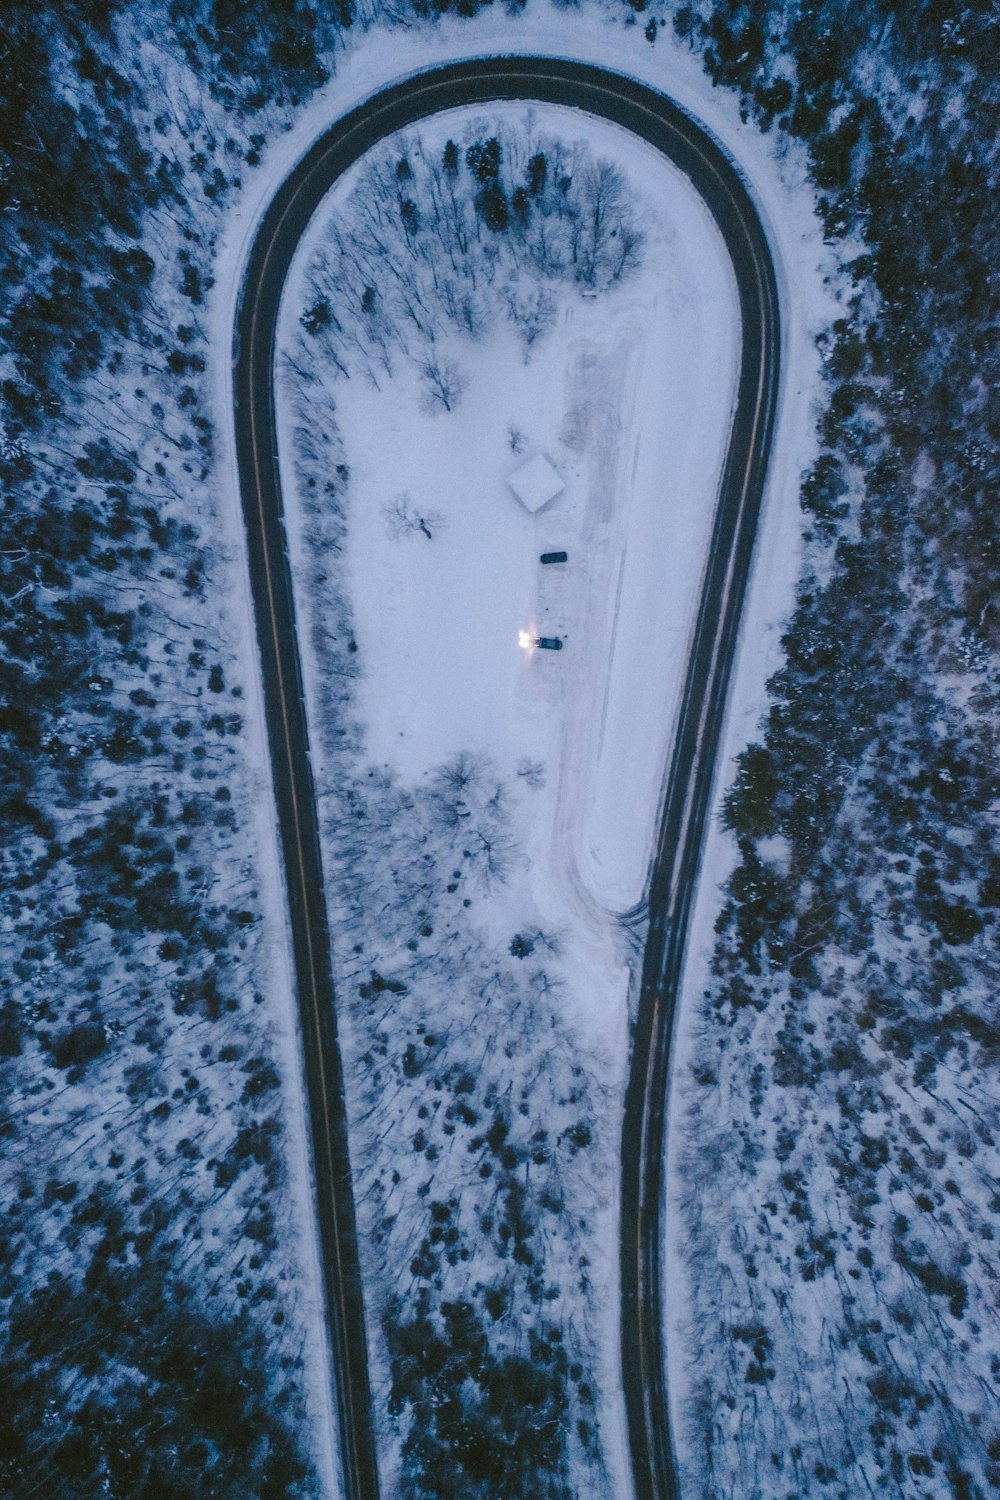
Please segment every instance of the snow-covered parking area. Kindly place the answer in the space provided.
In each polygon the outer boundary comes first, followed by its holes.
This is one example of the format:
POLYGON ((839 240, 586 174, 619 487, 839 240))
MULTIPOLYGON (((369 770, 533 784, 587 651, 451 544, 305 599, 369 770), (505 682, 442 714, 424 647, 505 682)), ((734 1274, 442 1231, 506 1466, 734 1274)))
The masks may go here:
MULTIPOLYGON (((610 918, 640 903, 731 413, 740 343, 735 285, 720 237, 691 184, 653 149, 611 125, 563 108, 514 105, 492 108, 483 135, 505 118, 512 128, 566 142, 584 139, 596 155, 618 166, 631 186, 646 239, 640 272, 600 296, 563 290, 552 326, 527 352, 516 325, 495 326, 478 339, 451 339, 447 355, 459 369, 458 400, 430 407, 419 371, 402 365, 391 379, 342 378, 336 388, 337 422, 350 466, 353 499, 348 535, 350 594, 363 670, 356 700, 369 760, 415 784, 458 749, 488 755, 506 778, 536 783, 518 806, 514 832, 525 859, 518 873, 518 900, 529 890, 542 924, 563 931, 576 1000, 616 1053, 620 1042, 624 971, 610 918), (546 455, 566 487, 534 515, 516 499, 507 479, 533 454, 546 455), (563 640, 560 653, 534 647, 539 636, 563 640), (566 550, 566 563, 542 565, 540 556, 566 550)), ((313 248, 354 188, 357 167, 338 183, 304 242, 285 297, 284 318, 290 326, 308 299, 301 282, 313 248)), ((438 116, 419 131, 425 154, 441 152, 450 137, 467 138, 473 113, 438 116)), ((323 601, 299 601, 307 615, 323 601)))

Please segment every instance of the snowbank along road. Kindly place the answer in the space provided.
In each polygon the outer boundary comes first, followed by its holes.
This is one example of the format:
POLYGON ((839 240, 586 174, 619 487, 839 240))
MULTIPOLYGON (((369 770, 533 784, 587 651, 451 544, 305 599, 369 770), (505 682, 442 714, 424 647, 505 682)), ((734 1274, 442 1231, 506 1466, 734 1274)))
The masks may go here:
POLYGON ((285 180, 263 217, 247 265, 234 334, 236 439, 275 793, 285 867, 311 1126, 315 1184, 339 1421, 344 1496, 349 1500, 374 1500, 379 1492, 364 1318, 326 910, 289 567, 285 551, 277 451, 273 378, 278 304, 289 264, 307 223, 336 178, 383 137, 440 110, 501 99, 543 100, 601 115, 649 141, 689 177, 718 224, 733 263, 739 293, 742 341, 737 397, 658 831, 650 887, 650 919, 627 1091, 622 1149, 622 1368, 635 1484, 638 1500, 669 1500, 680 1493, 670 1435, 663 1340, 663 1203, 666 1102, 672 1025, 729 681, 773 431, 778 387, 778 299, 773 265, 759 217, 737 169, 702 127, 669 100, 626 76, 554 58, 501 57, 456 63, 417 75, 380 93, 327 130, 285 180))

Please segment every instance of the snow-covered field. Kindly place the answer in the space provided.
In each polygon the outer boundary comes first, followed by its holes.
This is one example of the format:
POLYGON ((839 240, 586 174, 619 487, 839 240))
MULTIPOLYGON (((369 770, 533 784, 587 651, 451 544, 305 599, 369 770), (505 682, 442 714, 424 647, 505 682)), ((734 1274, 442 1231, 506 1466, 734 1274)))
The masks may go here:
MULTIPOLYGON (((417 378, 409 371, 376 389, 362 378, 339 383, 335 407, 355 486, 348 558, 358 641, 366 663, 357 701, 369 758, 415 784, 455 749, 489 754, 511 778, 524 761, 545 763, 545 784, 526 800, 517 835, 527 857, 518 883, 529 887, 544 923, 567 930, 567 950, 582 955, 573 980, 594 1024, 619 1046, 621 983, 614 951, 595 969, 593 946, 614 931, 613 917, 642 900, 662 777, 728 428, 739 351, 734 281, 719 236, 692 187, 657 152, 605 123, 562 110, 511 106, 499 113, 532 120, 538 133, 587 139, 593 150, 623 166, 647 208, 650 233, 641 274, 606 298, 565 298, 555 327, 527 356, 513 329, 503 328, 455 350, 469 383, 454 412, 424 410, 417 378), (516 500, 507 477, 535 453, 545 453, 565 482, 566 489, 534 516, 516 500), (434 515, 433 534, 396 535, 385 510, 403 493, 418 513, 434 515), (555 549, 569 552, 567 564, 542 567, 539 556, 555 549), (533 647, 539 635, 563 638, 561 654, 533 647)), ((420 133, 427 151, 440 150, 459 124, 446 114, 420 133)), ((319 217, 314 237, 353 185, 348 173, 319 217)), ((294 272, 287 293, 286 317, 303 304, 294 272)))

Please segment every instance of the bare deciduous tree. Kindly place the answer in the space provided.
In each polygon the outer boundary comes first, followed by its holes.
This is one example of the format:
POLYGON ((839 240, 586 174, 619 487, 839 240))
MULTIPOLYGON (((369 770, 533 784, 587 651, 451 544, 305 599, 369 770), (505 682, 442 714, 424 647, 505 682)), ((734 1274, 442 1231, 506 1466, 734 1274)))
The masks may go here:
POLYGON ((502 829, 494 829, 488 826, 475 828, 468 850, 462 851, 467 855, 474 873, 486 890, 507 883, 517 863, 519 853, 517 844, 511 835, 502 829))
POLYGON ((487 769, 487 763, 482 756, 470 751, 462 751, 455 754, 438 769, 435 778, 437 785, 463 793, 481 784, 487 769))
POLYGON ((643 237, 634 222, 628 206, 628 188, 624 176, 616 166, 606 161, 589 163, 582 176, 581 194, 582 206, 574 237, 574 246, 579 278, 588 286, 617 281, 637 260, 643 237))
POLYGON ((383 507, 383 513, 391 536, 396 539, 401 539, 409 536, 422 535, 429 540, 444 528, 444 520, 440 513, 433 510, 417 507, 407 492, 401 492, 383 507))
POLYGON ((504 289, 503 297, 509 319, 514 325, 523 344, 526 358, 537 341, 552 327, 556 317, 557 303, 552 291, 539 285, 521 289, 515 284, 504 289))
POLYGON ((418 368, 422 383, 423 393, 422 403, 424 410, 430 413, 441 411, 452 412, 458 404, 467 384, 467 379, 460 367, 454 360, 432 353, 419 361, 418 368))

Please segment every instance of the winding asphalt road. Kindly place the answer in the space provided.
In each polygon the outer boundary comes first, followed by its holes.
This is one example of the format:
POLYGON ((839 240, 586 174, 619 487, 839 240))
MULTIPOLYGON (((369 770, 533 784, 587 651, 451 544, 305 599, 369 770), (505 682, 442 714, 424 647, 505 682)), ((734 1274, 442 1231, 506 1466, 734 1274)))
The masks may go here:
POLYGON ((680 1494, 668 1420, 664 1334, 664 1186, 666 1109, 672 1025, 706 825, 728 685, 774 425, 778 385, 778 298, 772 261, 760 220, 738 170, 701 126, 668 99, 627 77, 584 64, 537 56, 464 61, 422 73, 377 95, 328 129, 284 182, 263 218, 249 257, 237 317, 234 351, 236 441, 276 800, 286 874, 311 1127, 315 1188, 338 1410, 345 1500, 377 1500, 379 1490, 362 1294, 326 908, 291 581, 285 543, 277 453, 273 377, 278 303, 292 256, 314 211, 339 174, 386 135, 440 110, 501 99, 539 100, 573 107, 615 121, 657 147, 689 177, 715 219, 729 251, 738 287, 743 336, 737 398, 659 828, 650 892, 650 917, 627 1094, 622 1149, 622 1370, 637 1500, 671 1500, 680 1494))

